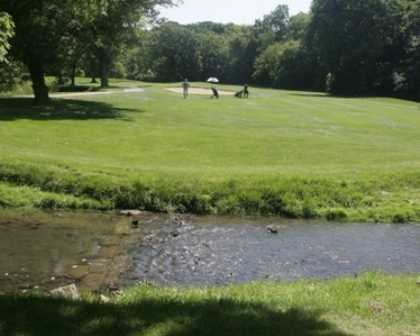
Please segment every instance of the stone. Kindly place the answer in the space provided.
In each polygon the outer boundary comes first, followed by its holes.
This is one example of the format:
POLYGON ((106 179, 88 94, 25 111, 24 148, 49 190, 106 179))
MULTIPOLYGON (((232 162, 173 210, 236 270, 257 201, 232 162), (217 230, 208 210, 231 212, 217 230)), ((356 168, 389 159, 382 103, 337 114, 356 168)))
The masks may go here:
POLYGON ((128 217, 137 216, 141 215, 143 212, 139 210, 121 210, 120 213, 120 215, 123 215, 128 217))
POLYGON ((66 286, 60 287, 50 291, 51 296, 66 298, 64 299, 76 300, 80 300, 81 297, 78 289, 76 285, 75 284, 71 284, 66 286))
POLYGON ((420 278, 418 278, 416 282, 417 285, 420 286, 420 278))
POLYGON ((134 220, 131 222, 131 226, 134 228, 138 228, 139 224, 139 221, 138 220, 134 220))
POLYGON ((83 265, 75 267, 73 265, 72 267, 64 271, 66 276, 76 280, 80 280, 86 276, 89 272, 89 266, 87 265, 83 265))
POLYGON ((267 227, 268 232, 269 232, 273 234, 278 234, 278 228, 274 226, 271 225, 267 227))
POLYGON ((178 230, 175 230, 171 232, 172 237, 176 238, 177 237, 181 234, 180 233, 178 230))

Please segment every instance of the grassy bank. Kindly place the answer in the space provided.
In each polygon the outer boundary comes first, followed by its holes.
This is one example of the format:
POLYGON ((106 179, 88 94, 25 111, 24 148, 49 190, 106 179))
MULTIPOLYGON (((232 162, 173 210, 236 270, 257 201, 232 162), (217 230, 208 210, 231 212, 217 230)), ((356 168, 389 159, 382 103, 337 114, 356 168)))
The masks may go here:
POLYGON ((420 210, 419 191, 420 175, 416 173, 370 177, 363 179, 348 179, 317 177, 310 178, 298 177, 242 177, 216 181, 194 177, 182 178, 175 176, 162 175, 158 178, 138 178, 115 176, 104 173, 88 174, 67 167, 37 166, 22 164, 0 164, 0 206, 7 207, 69 208, 110 209, 138 208, 156 212, 171 212, 224 215, 229 214, 244 215, 248 214, 277 215, 293 218, 325 218, 331 220, 376 221, 406 222, 420 220, 420 210))
POLYGON ((248 336, 289 335, 312 336, 319 335, 342 336, 346 335, 377 336, 420 335, 420 289, 414 277, 385 276, 376 274, 368 274, 356 279, 342 279, 324 282, 310 281, 291 283, 258 283, 231 286, 226 288, 194 289, 166 289, 147 285, 143 285, 127 290, 119 297, 114 299, 109 303, 98 303, 90 294, 82 301, 75 302, 36 296, 0 296, 0 334, 5 335, 151 335, 155 336, 220 335, 241 335, 248 336))
MULTIPOLYGON (((145 87, 145 93, 125 93, 55 100, 49 107, 33 107, 29 99, 13 98, 0 99, 0 183, 0 205, 5 206, 63 206, 99 208, 142 208, 154 211, 173 211, 198 213, 283 215, 288 217, 370 221, 420 221, 420 134, 420 104, 391 98, 339 98, 313 93, 252 89, 250 100, 239 100, 228 96, 216 102, 204 96, 192 96, 187 100, 164 89, 169 85, 122 81, 115 82, 113 90, 123 87, 145 87), (72 198, 70 202, 37 200, 38 195, 60 199, 72 198), (19 202, 20 188, 26 188, 26 202, 19 202)), ((79 84, 89 84, 84 78, 79 84)), ((236 87, 223 87, 232 90, 236 87)))

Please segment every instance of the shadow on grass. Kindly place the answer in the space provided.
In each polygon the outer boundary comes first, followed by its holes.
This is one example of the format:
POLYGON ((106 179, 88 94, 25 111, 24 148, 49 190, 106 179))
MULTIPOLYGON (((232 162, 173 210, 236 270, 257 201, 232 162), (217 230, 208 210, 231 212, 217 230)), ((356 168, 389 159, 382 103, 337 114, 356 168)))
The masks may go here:
POLYGON ((290 335, 309 336, 350 336, 338 330, 331 324, 321 319, 320 314, 294 309, 283 312, 273 310, 261 304, 247 303, 240 303, 229 300, 204 300, 189 302, 183 302, 172 299, 158 301, 149 299, 140 301, 135 304, 104 304, 68 301, 63 299, 58 299, 35 297, 19 297, 5 296, 0 298, 0 335, 7 335, 46 336, 77 335, 85 336, 102 335, 113 336, 140 335, 189 336, 230 336, 234 335, 247 336, 286 336, 290 335))
POLYGON ((69 85, 57 85, 55 88, 55 92, 71 92, 69 93, 76 92, 74 93, 82 92, 99 91, 100 88, 86 85, 77 85, 73 86, 69 85))
POLYGON ((0 121, 12 121, 21 119, 38 120, 78 120, 101 119, 109 119, 130 120, 125 113, 132 112, 142 113, 143 111, 139 109, 126 109, 118 108, 110 104, 99 102, 79 100, 61 99, 53 99, 48 105, 40 106, 34 106, 32 98, 0 98, 0 121))

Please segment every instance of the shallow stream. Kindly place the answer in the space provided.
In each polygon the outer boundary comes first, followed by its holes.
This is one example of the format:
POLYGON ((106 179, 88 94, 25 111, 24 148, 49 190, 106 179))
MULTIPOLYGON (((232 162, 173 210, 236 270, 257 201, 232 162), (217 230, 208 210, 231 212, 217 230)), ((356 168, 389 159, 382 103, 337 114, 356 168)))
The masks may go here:
POLYGON ((113 290, 142 281, 150 281, 164 285, 193 286, 202 285, 219 285, 257 280, 292 280, 304 278, 327 278, 348 275, 355 276, 364 271, 379 271, 391 273, 420 273, 420 225, 414 224, 395 225, 387 224, 355 224, 289 221, 270 218, 250 218, 174 216, 145 213, 135 217, 122 216, 114 213, 74 212, 29 212, 2 210, 0 214, 0 292, 27 291, 35 288, 44 291, 75 282, 82 289, 104 291, 113 290))

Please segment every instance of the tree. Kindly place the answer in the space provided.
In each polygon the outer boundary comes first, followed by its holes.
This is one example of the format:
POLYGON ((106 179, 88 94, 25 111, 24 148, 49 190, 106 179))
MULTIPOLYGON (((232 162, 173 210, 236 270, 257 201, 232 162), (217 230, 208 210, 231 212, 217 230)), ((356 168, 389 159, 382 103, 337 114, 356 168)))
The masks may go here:
POLYGON ((267 28, 273 35, 276 42, 283 41, 286 37, 288 32, 289 16, 289 9, 287 5, 278 5, 270 14, 266 15, 262 21, 262 26, 267 28))
POLYGON ((321 65, 325 67, 333 79, 331 85, 332 93, 343 94, 364 94, 377 92, 389 87, 394 69, 395 56, 400 48, 401 30, 401 15, 398 0, 354 0, 350 1, 336 0, 314 0, 312 7, 312 17, 305 40, 305 44, 314 50, 318 55, 321 65))
POLYGON ((12 19, 10 15, 4 12, 0 12, 0 63, 1 63, 6 61, 6 57, 10 48, 10 45, 9 40, 13 37, 14 33, 14 24, 12 19))
POLYGON ((258 84, 285 89, 317 89, 318 87, 316 80, 319 76, 320 69, 315 65, 316 61, 306 49, 302 46, 301 42, 294 40, 290 40, 282 43, 278 42, 270 46, 263 52, 259 56, 256 61, 255 67, 255 71, 253 75, 255 80, 258 84))
POLYGON ((308 26, 310 22, 310 15, 302 12, 290 17, 288 24, 287 39, 298 40, 302 40, 304 37, 308 26))
POLYGON ((255 61, 259 53, 259 43, 255 36, 253 27, 241 26, 236 28, 229 37, 229 55, 230 63, 228 71, 229 82, 241 84, 252 82, 252 75, 254 71, 254 67, 255 61))
POLYGON ((72 60, 71 65, 74 71, 75 64, 84 48, 87 44, 95 50, 101 65, 103 86, 108 86, 108 71, 119 48, 122 44, 125 33, 137 25, 141 16, 152 13, 155 5, 170 4, 172 0, 51 0, 47 1, 41 0, 1 0, 0 5, 0 11, 5 11, 12 15, 16 28, 16 34, 12 42, 12 50, 15 56, 26 64, 31 76, 36 103, 47 103, 49 98, 44 76, 47 68, 62 63, 64 59, 72 60), (85 12, 87 16, 87 20, 82 19, 85 12))
POLYGON ((150 48, 151 48, 151 56, 153 60, 152 70, 156 75, 156 80, 167 81, 178 81, 187 78, 192 81, 201 79, 200 77, 202 66, 199 50, 200 50, 198 35, 186 27, 173 22, 167 22, 152 32, 150 48))
POLYGON ((14 24, 12 19, 10 15, 2 11, 0 14, 0 91, 4 90, 8 90, 12 88, 20 80, 20 76, 22 72, 22 65, 9 57, 8 58, 8 54, 10 47, 10 40, 14 35, 14 24))
POLYGON ((40 0, 23 0, 19 1, 3 0, 0 4, 0 10, 5 10, 12 15, 15 25, 16 34, 12 42, 12 50, 15 57, 23 61, 27 66, 31 76, 36 103, 47 103, 49 98, 48 91, 44 78, 46 66, 56 63, 58 52, 63 36, 69 35, 69 24, 66 13, 69 13, 80 2, 67 0, 51 0, 47 2, 40 0))
POLYGON ((407 0, 404 7, 405 19, 405 47, 406 55, 402 63, 403 65, 400 72, 402 75, 402 84, 400 90, 407 96, 420 100, 420 0, 411 1, 407 0))
POLYGON ((113 63, 121 51, 122 46, 135 34, 140 22, 141 18, 145 16, 153 16, 155 13, 154 8, 158 5, 172 5, 174 0, 101 0, 97 8, 92 27, 92 35, 93 39, 91 45, 93 53, 98 60, 100 67, 101 87, 107 87, 110 69, 113 63))

